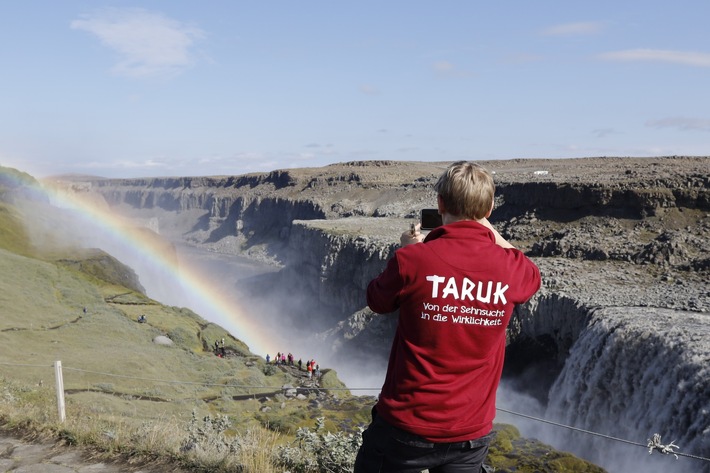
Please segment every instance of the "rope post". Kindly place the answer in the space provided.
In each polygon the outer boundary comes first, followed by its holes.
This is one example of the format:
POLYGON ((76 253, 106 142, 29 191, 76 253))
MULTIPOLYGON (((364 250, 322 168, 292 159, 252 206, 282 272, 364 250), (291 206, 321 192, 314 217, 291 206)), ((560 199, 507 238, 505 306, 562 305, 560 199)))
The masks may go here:
POLYGON ((64 422, 66 418, 65 408, 64 387, 63 381, 62 366, 61 361, 57 360, 54 365, 55 369, 56 392, 57 398, 57 402, 58 412, 60 423, 64 422))

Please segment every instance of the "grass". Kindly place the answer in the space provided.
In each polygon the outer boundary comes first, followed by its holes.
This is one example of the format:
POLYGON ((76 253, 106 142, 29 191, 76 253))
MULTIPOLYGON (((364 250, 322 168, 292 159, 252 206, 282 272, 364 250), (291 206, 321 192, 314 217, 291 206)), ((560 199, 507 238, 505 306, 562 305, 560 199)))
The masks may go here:
POLYGON ((24 228, 21 224, 21 218, 16 209, 1 202, 0 203, 0 247, 21 255, 25 255, 30 254, 31 248, 29 241, 29 236, 24 228))
MULTIPOLYGON (((15 220, 21 215, 10 206, 4 206, 3 229, 16 229, 0 234, 0 347, 0 427, 31 436, 56 438, 66 443, 90 448, 96 456, 166 463, 203 471, 278 471, 273 455, 277 447, 293 440, 296 429, 316 426, 307 401, 288 400, 282 396, 271 402, 271 415, 263 415, 263 393, 278 392, 285 383, 297 385, 296 379, 280 370, 265 375, 265 360, 249 352, 248 347, 218 326, 187 309, 161 305, 134 289, 119 285, 121 265, 94 252, 60 249, 40 253, 22 244, 22 225, 15 220), (212 417, 229 419, 230 429, 224 432, 203 432, 205 448, 184 451, 192 418, 204 419, 212 417), (66 403, 66 422, 59 424, 56 404, 53 362, 62 360, 66 403), (223 359, 213 355, 212 344, 223 337, 231 356, 223 359), (208 447, 227 438, 239 451, 217 452, 208 447), (152 342, 157 335, 168 335, 175 344, 166 347, 152 342), (137 323, 138 315, 146 315, 148 323, 137 323)), ((342 386, 333 372, 326 380, 330 387, 342 386)), ((337 417, 348 417, 348 411, 339 411, 337 417)))
POLYGON ((190 425, 195 417, 185 419, 167 415, 142 416, 137 412, 131 417, 113 414, 91 406, 90 399, 79 397, 70 399, 66 409, 72 413, 62 425, 56 421, 54 388, 45 386, 30 389, 0 377, 0 424, 5 429, 21 433, 30 439, 55 438, 67 444, 88 448, 94 457, 140 464, 163 465, 171 470, 181 467, 194 471, 236 471, 248 473, 268 473, 277 471, 272 455, 280 441, 279 435, 268 429, 253 427, 232 431, 229 438, 240 447, 228 452, 214 448, 222 442, 219 437, 223 432, 202 429, 196 437, 201 447, 185 451, 190 433, 190 425))

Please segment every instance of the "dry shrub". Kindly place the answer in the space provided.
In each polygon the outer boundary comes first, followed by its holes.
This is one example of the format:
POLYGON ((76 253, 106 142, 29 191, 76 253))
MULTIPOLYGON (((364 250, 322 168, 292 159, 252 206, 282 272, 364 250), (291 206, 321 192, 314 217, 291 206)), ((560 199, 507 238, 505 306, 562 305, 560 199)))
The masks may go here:
POLYGON ((279 440, 279 434, 260 427, 251 427, 240 433, 230 435, 231 423, 227 416, 206 416, 199 420, 194 412, 187 429, 187 436, 181 450, 190 460, 192 464, 215 471, 237 471, 247 473, 274 473, 278 470, 274 464, 275 460, 272 455, 279 440))

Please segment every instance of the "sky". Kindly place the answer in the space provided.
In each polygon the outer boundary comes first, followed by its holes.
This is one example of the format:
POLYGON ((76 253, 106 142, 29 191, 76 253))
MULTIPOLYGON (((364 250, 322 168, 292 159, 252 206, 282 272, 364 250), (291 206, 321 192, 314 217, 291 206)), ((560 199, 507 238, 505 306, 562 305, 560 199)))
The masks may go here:
POLYGON ((0 165, 17 168, 38 177, 62 174, 126 177, 233 175, 362 160, 437 161, 621 156, 710 155, 710 2, 705 0, 549 1, 301 1, 195 1, 10 0, 0 2, 0 165))

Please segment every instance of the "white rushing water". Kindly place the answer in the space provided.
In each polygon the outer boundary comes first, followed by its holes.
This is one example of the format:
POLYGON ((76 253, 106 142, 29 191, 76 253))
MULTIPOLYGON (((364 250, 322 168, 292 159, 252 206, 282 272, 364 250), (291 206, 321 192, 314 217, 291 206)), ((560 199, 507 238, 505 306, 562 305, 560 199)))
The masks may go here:
POLYGON ((657 433, 663 445, 676 444, 674 451, 707 458, 710 451, 710 369, 707 343, 710 338, 710 327, 704 314, 663 309, 622 307, 595 310, 590 325, 571 348, 563 369, 549 391, 549 399, 546 406, 527 396, 504 390, 501 404, 547 420, 589 431, 585 433, 532 421, 516 421, 524 435, 534 437, 600 465, 612 472, 644 471, 649 473, 674 472, 710 472, 709 462, 681 455, 679 459, 655 451, 650 455, 646 444, 657 433))
MULTIPOLYGON (((704 315, 661 309, 608 308, 596 314, 594 323, 581 336, 573 348, 559 377, 552 387, 546 415, 550 418, 598 432, 644 444, 656 434, 661 435, 661 443, 667 445, 673 442, 681 448, 675 450, 708 457, 710 450, 710 369, 707 352, 702 348, 710 336, 708 322, 704 315)), ((602 439, 566 434, 558 443, 602 465, 614 465, 614 471, 645 471, 651 473, 673 471, 708 471, 708 463, 684 458, 676 461, 672 455, 638 455, 641 449, 602 439)))

